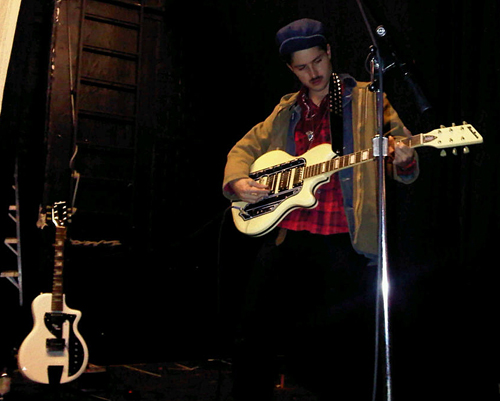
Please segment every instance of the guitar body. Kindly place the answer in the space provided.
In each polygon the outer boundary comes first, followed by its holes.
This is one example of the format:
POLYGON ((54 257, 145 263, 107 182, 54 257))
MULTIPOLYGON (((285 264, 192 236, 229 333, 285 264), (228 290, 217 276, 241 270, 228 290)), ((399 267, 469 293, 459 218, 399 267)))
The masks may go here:
MULTIPOLYGON (((260 236, 269 232, 293 210, 299 208, 314 208, 317 203, 314 193, 319 186, 329 180, 333 172, 324 172, 311 177, 298 180, 296 185, 287 185, 256 204, 251 204, 241 201, 233 202, 232 207, 233 219, 238 230, 250 236, 260 236)), ((337 155, 332 151, 331 144, 322 144, 313 148, 299 157, 294 157, 281 150, 275 150, 267 153, 258 158, 251 166, 250 177, 261 183, 266 183, 270 176, 274 176, 283 181, 283 176, 290 171, 296 171, 302 168, 332 159, 337 155)))
POLYGON ((81 311, 68 308, 63 297, 63 309, 59 312, 53 312, 51 307, 52 303, 52 294, 45 293, 36 297, 32 304, 32 311, 34 326, 32 330, 20 346, 18 356, 18 366, 23 375, 32 381, 44 384, 60 384, 69 382, 77 378, 85 371, 88 361, 88 348, 77 329, 81 316, 81 311))
MULTIPOLYGON (((266 153, 257 159, 251 167, 249 177, 262 184, 268 186, 270 193, 262 200, 254 204, 241 201, 232 202, 232 215, 236 228, 241 232, 250 236, 260 236, 266 234, 279 224, 288 213, 297 208, 312 208, 316 206, 317 201, 314 194, 318 186, 328 181, 330 176, 335 172, 374 160, 380 154, 385 154, 373 148, 360 150, 348 155, 338 156, 333 152, 330 144, 322 144, 313 148, 300 157, 293 157, 283 151, 277 150, 266 153)), ((468 151, 467 145, 483 143, 482 136, 469 124, 465 123, 461 126, 443 127, 430 132, 402 139, 398 141, 412 148, 423 146, 429 146, 441 149, 461 146, 468 151)))

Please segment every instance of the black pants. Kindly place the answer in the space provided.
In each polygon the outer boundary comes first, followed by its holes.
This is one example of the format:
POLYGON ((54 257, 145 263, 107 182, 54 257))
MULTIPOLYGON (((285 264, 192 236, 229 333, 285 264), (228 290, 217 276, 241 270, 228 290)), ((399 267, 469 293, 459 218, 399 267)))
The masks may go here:
POLYGON ((240 336, 237 341, 233 360, 234 370, 234 396, 236 401, 251 400, 265 401, 273 399, 273 390, 276 377, 276 359, 279 354, 284 356, 287 370, 302 385, 317 394, 319 399, 331 399, 336 395, 342 399, 370 399, 373 372, 376 272, 376 268, 367 266, 367 260, 353 250, 348 234, 325 236, 315 235, 305 232, 288 231, 283 243, 277 247, 273 237, 260 251, 248 288, 240 336))

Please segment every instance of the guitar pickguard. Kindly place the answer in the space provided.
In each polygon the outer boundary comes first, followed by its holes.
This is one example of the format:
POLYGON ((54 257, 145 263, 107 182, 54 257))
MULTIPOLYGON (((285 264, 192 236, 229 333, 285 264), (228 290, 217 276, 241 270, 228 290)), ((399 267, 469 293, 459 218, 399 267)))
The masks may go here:
POLYGON ((81 368, 85 359, 85 351, 81 341, 77 337, 74 330, 74 323, 77 317, 75 314, 71 314, 58 312, 46 312, 44 318, 44 322, 47 330, 55 336, 55 338, 46 338, 46 348, 48 354, 57 355, 63 354, 67 346, 68 350, 68 376, 71 376, 77 373, 81 368), (69 325, 69 329, 67 341, 63 336, 63 326, 66 321, 69 325))
POLYGON ((253 204, 248 204, 240 210, 240 217, 245 221, 261 215, 273 212, 278 206, 288 199, 300 193, 303 185, 303 172, 306 164, 306 160, 302 158, 298 158, 272 167, 250 173, 250 177, 261 184, 266 185, 270 188, 270 194, 260 201, 253 204))

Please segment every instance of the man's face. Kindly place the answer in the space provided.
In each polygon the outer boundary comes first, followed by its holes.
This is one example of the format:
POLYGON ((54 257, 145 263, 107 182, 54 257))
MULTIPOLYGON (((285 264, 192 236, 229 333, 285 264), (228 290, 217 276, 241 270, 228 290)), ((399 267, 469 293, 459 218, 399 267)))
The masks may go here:
POLYGON ((328 46, 326 51, 319 47, 315 47, 298 51, 292 54, 291 62, 288 66, 291 70, 298 78, 302 84, 306 86, 309 90, 309 96, 311 97, 315 95, 325 95, 328 91, 329 80, 332 72, 330 47, 328 46))

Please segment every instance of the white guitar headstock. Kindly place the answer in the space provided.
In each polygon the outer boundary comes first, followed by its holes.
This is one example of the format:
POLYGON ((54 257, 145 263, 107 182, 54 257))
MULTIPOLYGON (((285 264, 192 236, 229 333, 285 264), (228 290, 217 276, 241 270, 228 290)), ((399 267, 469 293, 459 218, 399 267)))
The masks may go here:
POLYGON ((58 227, 64 227, 68 218, 68 212, 66 204, 66 202, 55 202, 52 208, 52 220, 55 226, 58 227))
MULTIPOLYGON (((439 149, 454 148, 452 153, 456 156, 458 154, 457 147, 463 147, 465 154, 469 153, 468 145, 475 145, 483 142, 483 138, 470 123, 469 125, 465 122, 461 125, 456 125, 454 124, 450 127, 445 127, 443 124, 440 129, 436 129, 426 134, 420 134, 420 146, 431 146, 439 149)), ((446 156, 446 151, 442 149, 441 154, 442 157, 446 156)))
MULTIPOLYGON (((436 129, 426 134, 421 134, 422 138, 422 146, 430 146, 441 149, 450 148, 455 148, 453 153, 457 155, 456 148, 459 147, 464 147, 464 153, 468 153, 469 151, 467 147, 469 145, 478 144, 483 142, 483 138, 471 124, 463 123, 464 124, 456 126, 455 124, 449 127, 442 126, 438 129, 436 129)), ((444 156, 447 154, 443 151, 440 155, 444 156)))
POLYGON ((428 133, 423 135, 423 144, 424 144, 438 148, 446 148, 460 146, 464 146, 482 143, 484 138, 476 131, 472 125, 466 124, 457 126, 453 125, 450 127, 445 127, 443 126, 428 133))

